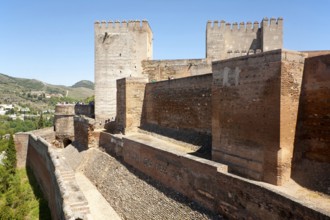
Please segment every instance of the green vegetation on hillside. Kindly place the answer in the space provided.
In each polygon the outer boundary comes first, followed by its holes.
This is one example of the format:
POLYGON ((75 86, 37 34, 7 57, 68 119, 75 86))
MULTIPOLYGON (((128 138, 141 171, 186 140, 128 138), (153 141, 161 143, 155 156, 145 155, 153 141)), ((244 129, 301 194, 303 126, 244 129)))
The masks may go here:
POLYGON ((17 78, 2 74, 0 74, 0 104, 6 103, 11 104, 24 104, 33 106, 40 109, 49 107, 49 103, 51 98, 69 98, 76 101, 81 101, 86 98, 92 96, 94 93, 94 83, 90 81, 84 80, 78 82, 72 86, 54 85, 49 84, 33 79, 17 78))
POLYGON ((45 119, 44 115, 38 118, 33 118, 24 120, 24 121, 19 119, 13 120, 11 119, 7 116, 0 116, 0 136, 2 136, 6 134, 11 134, 19 132, 24 132, 33 130, 38 129, 44 127, 49 127, 53 126, 53 117, 49 117, 49 119, 45 119), (40 127, 40 125, 41 124, 44 126, 40 127), (42 122, 39 121, 42 120, 42 122))
POLYGON ((0 153, 5 152, 6 157, 2 159, 0 166, 0 219, 4 220, 19 219, 51 219, 47 203, 43 197, 39 188, 30 170, 21 169, 16 171, 16 153, 12 134, 8 140, 0 140, 0 153))
POLYGON ((2 113, 5 108, 5 115, 0 115, 0 220, 19 219, 50 219, 50 212, 36 181, 33 176, 32 172, 28 169, 16 169, 16 154, 12 134, 8 140, 8 135, 19 132, 23 132, 53 126, 54 113, 55 105, 59 103, 68 103, 79 102, 87 100, 93 100, 94 89, 94 84, 89 81, 81 81, 77 83, 72 87, 50 85, 34 79, 26 79, 11 77, 0 73, 0 104, 7 104, 2 106, 2 113))

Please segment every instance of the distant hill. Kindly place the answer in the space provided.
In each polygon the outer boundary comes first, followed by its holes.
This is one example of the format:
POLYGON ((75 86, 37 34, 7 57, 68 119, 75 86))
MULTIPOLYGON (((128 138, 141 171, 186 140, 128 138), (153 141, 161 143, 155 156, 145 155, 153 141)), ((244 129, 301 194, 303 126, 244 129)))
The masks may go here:
POLYGON ((81 87, 88 88, 94 90, 94 83, 88 80, 82 80, 78 82, 71 86, 73 88, 77 88, 81 87))
POLYGON ((47 97, 66 97, 71 98, 77 100, 81 100, 85 99, 94 95, 94 91, 93 89, 94 85, 92 82, 85 80, 80 81, 73 86, 54 85, 45 83, 41 81, 34 79, 19 78, 13 77, 0 73, 0 103, 34 102, 35 105, 37 105, 38 100, 45 100, 39 104, 45 103, 47 106, 47 97))

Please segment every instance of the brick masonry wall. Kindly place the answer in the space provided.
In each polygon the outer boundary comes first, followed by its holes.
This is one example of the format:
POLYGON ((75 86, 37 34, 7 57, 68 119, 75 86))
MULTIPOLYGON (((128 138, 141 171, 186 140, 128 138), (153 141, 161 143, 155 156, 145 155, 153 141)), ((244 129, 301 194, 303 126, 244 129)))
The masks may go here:
POLYGON ((230 219, 328 219, 326 215, 305 206, 279 193, 277 193, 270 188, 253 181, 251 181, 226 173, 226 166, 215 162, 199 158, 192 155, 177 152, 169 150, 164 146, 152 146, 147 142, 129 137, 125 137, 123 147, 123 157, 125 162, 144 173, 201 204, 209 209, 221 214, 230 219))
POLYGON ((123 142, 121 136, 104 132, 101 132, 99 138, 99 147, 107 153, 116 157, 121 157, 122 155, 123 142))
POLYGON ((304 186, 330 194, 330 113, 330 55, 317 56, 306 59, 304 71, 302 89, 300 99, 298 120, 295 147, 293 178, 304 186))
POLYGON ((146 78, 129 77, 117 80, 117 116, 116 118, 117 130, 121 131, 124 134, 128 132, 136 130, 136 128, 140 126, 141 122, 141 118, 146 84, 149 80, 146 78))
POLYGON ((278 50, 255 55, 237 58, 213 63, 212 114, 212 159, 229 165, 229 171, 247 177, 268 182, 274 184, 282 184, 290 177, 291 163, 299 93, 304 59, 302 54, 278 50))
POLYGON ((147 83, 142 118, 142 128, 148 129, 148 127, 153 131, 163 132, 167 133, 169 132, 194 135, 211 135, 211 93, 212 75, 210 74, 196 76, 153 83, 147 83))
POLYGON ((15 146, 16 150, 17 166, 19 168, 23 168, 26 166, 27 154, 29 140, 29 136, 31 133, 37 136, 42 136, 42 138, 48 141, 53 141, 55 138, 55 134, 52 127, 42 129, 36 130, 29 132, 20 132, 15 134, 14 137, 15 146))
MULTIPOLYGON (((33 134, 28 134, 28 144, 26 161, 26 165, 30 167, 48 203, 51 213, 53 219, 87 219, 87 215, 90 213, 88 204, 83 194, 80 190, 76 182, 74 173, 71 167, 69 167, 67 163, 63 161, 62 155, 57 152, 55 148, 44 139, 33 134)), ((22 140, 22 136, 15 140, 15 144, 21 145, 25 144, 26 140, 22 140), (23 144, 18 142, 23 141, 23 144)))
POLYGON ((92 104, 78 104, 74 106, 75 110, 75 114, 78 115, 82 115, 92 118, 94 117, 94 105, 92 104))
POLYGON ((174 78, 174 79, 191 76, 204 74, 211 73, 211 63, 204 59, 184 59, 180 60, 146 60, 142 61, 142 67, 143 69, 142 74, 147 77, 148 77, 150 82, 165 80, 169 78, 174 78))
POLYGON ((60 191, 55 174, 55 167, 49 154, 48 149, 48 144, 39 140, 34 136, 29 136, 29 140, 28 155, 27 165, 32 169, 35 176, 42 190, 42 191, 48 202, 48 205, 51 211, 52 219, 64 219, 63 203, 60 191))
POLYGON ((75 116, 74 119, 74 132, 75 140, 74 144, 77 149, 80 150, 85 150, 98 144, 96 139, 93 133, 94 129, 95 120, 90 118, 86 118, 81 116, 75 116))

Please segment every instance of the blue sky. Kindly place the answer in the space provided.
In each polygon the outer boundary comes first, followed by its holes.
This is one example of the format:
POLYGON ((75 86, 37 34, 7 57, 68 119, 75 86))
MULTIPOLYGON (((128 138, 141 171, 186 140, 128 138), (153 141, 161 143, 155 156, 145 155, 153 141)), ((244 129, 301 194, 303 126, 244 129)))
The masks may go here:
POLYGON ((129 0, 124 1, 100 0, 89 1, 84 0, 0 0, 0 72, 15 77, 32 78, 53 84, 71 85, 82 79, 94 81, 94 40, 93 23, 97 20, 138 20, 147 19, 153 31, 154 37, 154 59, 205 58, 205 29, 207 20, 224 20, 228 22, 255 21, 261 21, 263 17, 284 17, 284 48, 292 50, 330 50, 330 0, 278 0, 274 1, 256 0, 170 0, 163 1, 151 0, 143 0, 139 1, 129 0))

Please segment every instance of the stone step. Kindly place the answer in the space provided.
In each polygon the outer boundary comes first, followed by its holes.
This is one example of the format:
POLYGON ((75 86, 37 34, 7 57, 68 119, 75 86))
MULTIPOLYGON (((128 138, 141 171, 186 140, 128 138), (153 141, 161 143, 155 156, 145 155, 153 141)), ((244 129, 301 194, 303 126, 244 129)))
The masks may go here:
POLYGON ((70 203, 70 207, 86 206, 88 206, 88 202, 87 201, 84 201, 80 202, 70 203))
POLYGON ((90 213, 90 211, 89 207, 83 206, 85 207, 73 207, 71 208, 73 212, 85 213, 84 214, 90 213))

